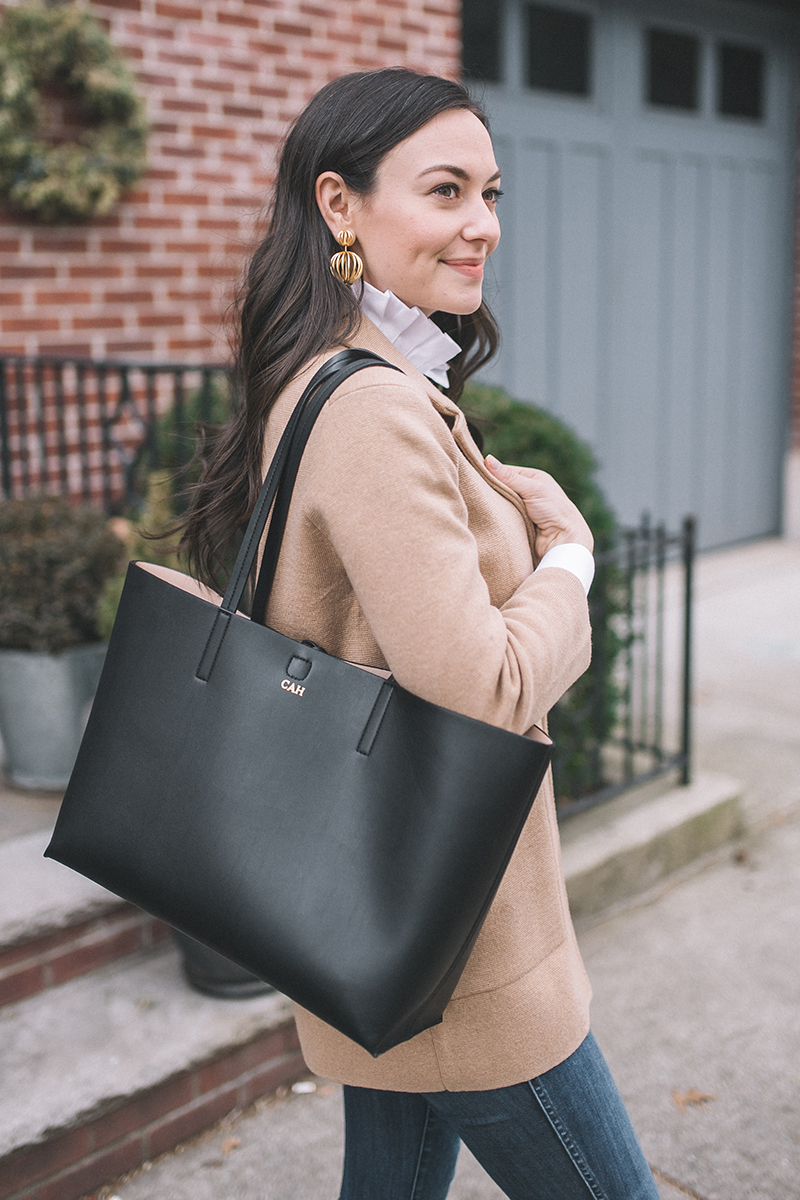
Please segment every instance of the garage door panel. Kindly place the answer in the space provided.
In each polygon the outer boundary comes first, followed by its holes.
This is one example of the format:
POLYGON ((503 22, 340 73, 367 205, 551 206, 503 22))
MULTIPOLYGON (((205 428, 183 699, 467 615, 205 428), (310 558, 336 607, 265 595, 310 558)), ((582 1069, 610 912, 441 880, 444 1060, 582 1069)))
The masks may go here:
POLYGON ((604 326, 611 280, 608 234, 604 227, 610 207, 611 156, 604 147, 579 145, 568 147, 563 159, 563 195, 561 205, 562 227, 559 240, 561 249, 558 329, 559 333, 557 390, 559 415, 595 444, 599 440, 601 424, 600 415, 607 377, 607 336, 604 326))
POLYGON ((741 283, 741 172, 736 161, 724 158, 712 166, 710 191, 709 288, 707 319, 707 386, 703 409, 701 491, 703 498, 704 537, 713 544, 725 540, 725 531, 730 524, 735 496, 735 414, 739 405, 739 339, 741 283))
POLYGON ((735 493, 735 517, 747 536, 776 523, 778 514, 776 506, 781 465, 782 422, 780 408, 770 401, 780 390, 779 360, 773 352, 776 330, 780 329, 783 318, 780 290, 776 286, 776 278, 781 278, 781 266, 775 259, 773 230, 780 217, 780 176, 771 164, 753 162, 743 169, 741 280, 739 383, 735 416, 736 428, 733 438, 733 469, 737 482, 735 493), (752 476, 761 484, 748 489, 745 482, 752 476))
POLYGON ((559 263, 561 247, 561 147, 554 142, 527 140, 519 148, 518 192, 523 199, 526 218, 522 237, 515 242, 515 283, 513 294, 515 328, 517 333, 512 376, 515 394, 539 403, 547 396, 550 409, 558 405, 558 314, 554 310, 559 292, 559 263))
POLYGON ((708 194, 709 166, 701 157, 680 155, 674 163, 672 245, 667 251, 670 262, 670 334, 664 385, 664 400, 660 413, 658 440, 663 453, 658 509, 673 528, 687 508, 698 512, 701 499, 700 490, 702 417, 705 383, 706 289, 709 218, 708 194))
POLYGON ((662 156, 641 152, 632 157, 626 182, 628 249, 624 264, 624 292, 619 322, 619 390, 614 400, 613 441, 603 456, 612 471, 604 471, 604 480, 617 491, 617 504, 625 521, 636 520, 643 509, 654 512, 658 497, 658 471, 656 429, 663 373, 665 274, 664 237, 670 178, 669 161, 662 156))

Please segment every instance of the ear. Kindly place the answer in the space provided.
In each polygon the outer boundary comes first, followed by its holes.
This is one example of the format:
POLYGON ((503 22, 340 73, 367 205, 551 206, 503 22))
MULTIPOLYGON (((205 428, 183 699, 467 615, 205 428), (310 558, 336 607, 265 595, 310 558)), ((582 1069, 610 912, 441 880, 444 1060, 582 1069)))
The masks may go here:
POLYGON ((357 206, 357 199, 344 182, 341 176, 334 172, 328 171, 321 174, 316 180, 315 191, 316 202, 323 217, 334 237, 344 229, 352 228, 352 222, 357 206))

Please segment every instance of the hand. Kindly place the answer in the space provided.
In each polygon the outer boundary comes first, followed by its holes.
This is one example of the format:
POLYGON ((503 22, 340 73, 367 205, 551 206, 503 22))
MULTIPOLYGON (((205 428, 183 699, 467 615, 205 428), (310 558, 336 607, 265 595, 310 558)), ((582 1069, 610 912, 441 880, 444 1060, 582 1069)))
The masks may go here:
POLYGON ((489 455, 485 460, 486 467, 497 479, 519 495, 525 504, 530 519, 536 530, 534 548, 539 560, 550 548, 563 543, 578 543, 593 552, 593 536, 581 513, 553 478, 546 472, 538 469, 506 465, 489 455))

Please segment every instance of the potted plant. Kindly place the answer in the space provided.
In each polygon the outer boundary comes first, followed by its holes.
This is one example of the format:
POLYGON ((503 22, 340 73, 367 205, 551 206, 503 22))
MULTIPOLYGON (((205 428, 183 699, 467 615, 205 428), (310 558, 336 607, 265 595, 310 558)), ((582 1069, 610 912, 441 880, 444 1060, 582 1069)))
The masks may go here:
POLYGON ((117 572, 125 548, 100 511, 46 495, 0 502, 0 730, 5 750, 7 775, 16 786, 38 789, 63 789, 68 781, 81 738, 86 710, 96 690, 106 646, 98 637, 97 600, 107 580, 117 572))

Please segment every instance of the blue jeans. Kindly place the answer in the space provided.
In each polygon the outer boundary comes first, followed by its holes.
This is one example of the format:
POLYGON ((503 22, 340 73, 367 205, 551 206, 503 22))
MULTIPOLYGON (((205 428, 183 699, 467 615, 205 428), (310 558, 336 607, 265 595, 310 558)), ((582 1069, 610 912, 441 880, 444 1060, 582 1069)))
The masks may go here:
POLYGON ((442 1200, 447 1196, 462 1140, 510 1200, 658 1200, 658 1192, 619 1093, 592 1034, 565 1062, 533 1080, 502 1089, 467 1092, 401 1093, 346 1086, 344 1092, 346 1127, 344 1172, 340 1200, 442 1200))

